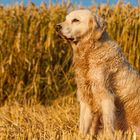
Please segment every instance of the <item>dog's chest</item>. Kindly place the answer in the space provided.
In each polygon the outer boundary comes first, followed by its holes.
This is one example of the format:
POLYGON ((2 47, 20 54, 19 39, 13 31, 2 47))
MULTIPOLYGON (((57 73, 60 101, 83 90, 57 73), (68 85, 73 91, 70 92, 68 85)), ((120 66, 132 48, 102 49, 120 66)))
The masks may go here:
POLYGON ((92 81, 90 76, 89 75, 91 69, 90 68, 90 52, 82 52, 84 53, 76 54, 73 59, 74 62, 75 76, 76 81, 78 90, 79 91, 81 92, 77 92, 79 99, 80 100, 82 100, 86 102, 92 109, 92 111, 96 112, 98 110, 98 106, 95 98, 93 94, 92 93, 92 87, 93 81, 92 81))
POLYGON ((97 72, 97 67, 101 64, 102 66, 106 58, 105 59, 104 55, 105 57, 104 52, 100 52, 100 54, 97 49, 96 51, 91 47, 86 46, 85 49, 81 49, 81 47, 78 51, 78 48, 74 53, 73 61, 75 72, 76 79, 79 81, 82 80, 82 81, 85 80, 87 81, 88 78, 88 82, 91 77, 92 76, 97 72))
POLYGON ((88 50, 84 50, 82 51, 76 52, 76 53, 73 58, 74 67, 75 71, 75 77, 77 85, 77 87, 81 89, 82 90, 86 90, 87 92, 87 88, 89 92, 91 85, 91 83, 89 75, 90 67, 89 60, 90 56, 89 58, 91 52, 88 50))
POLYGON ((89 58, 90 52, 87 50, 82 50, 84 51, 77 50, 77 52, 75 52, 73 59, 74 66, 75 72, 76 77, 80 77, 78 78, 82 77, 85 78, 86 77, 89 70, 89 58))

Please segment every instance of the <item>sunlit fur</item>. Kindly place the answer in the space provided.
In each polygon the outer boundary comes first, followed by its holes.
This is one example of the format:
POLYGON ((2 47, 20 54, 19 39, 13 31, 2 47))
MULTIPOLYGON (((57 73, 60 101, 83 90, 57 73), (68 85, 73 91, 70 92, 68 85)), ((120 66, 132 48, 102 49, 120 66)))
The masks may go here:
POLYGON ((75 71, 75 79, 76 77, 78 99, 80 103, 81 110, 80 115, 80 131, 83 133, 90 133, 93 135, 103 130, 103 131, 114 132, 114 130, 120 130, 125 131, 129 129, 136 132, 138 134, 140 134, 140 76, 138 72, 129 64, 122 51, 116 42, 111 40, 107 34, 105 26, 106 26, 105 21, 96 15, 87 10, 76 10, 71 13, 66 17, 66 21, 61 23, 62 27, 62 33, 65 37, 70 38, 74 38, 75 42, 72 42, 73 54, 73 60, 75 71), (75 18, 79 18, 79 22, 75 23, 70 22, 75 18))

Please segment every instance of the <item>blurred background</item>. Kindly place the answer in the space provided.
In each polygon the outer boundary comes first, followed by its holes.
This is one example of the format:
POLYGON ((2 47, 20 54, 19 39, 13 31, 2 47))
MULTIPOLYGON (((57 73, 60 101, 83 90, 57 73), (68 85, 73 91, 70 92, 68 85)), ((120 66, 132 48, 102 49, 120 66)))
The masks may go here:
MULTIPOLYGON (((117 0, 71 0, 71 3, 78 5, 90 6, 91 5, 96 4, 96 5, 104 3, 108 3, 112 5, 113 4, 115 4, 119 1, 117 0)), ((48 3, 52 2, 55 3, 59 3, 66 2, 67 4, 68 0, 31 0, 30 1, 31 2, 32 2, 39 6, 42 2, 48 3)), ((0 3, 6 5, 17 3, 21 3, 21 2, 25 4, 27 4, 29 1, 30 0, 28 0, 0 0, 0 3)), ((126 4, 126 3, 130 3, 135 6, 139 4, 140 4, 140 0, 122 0, 122 2, 126 4)))

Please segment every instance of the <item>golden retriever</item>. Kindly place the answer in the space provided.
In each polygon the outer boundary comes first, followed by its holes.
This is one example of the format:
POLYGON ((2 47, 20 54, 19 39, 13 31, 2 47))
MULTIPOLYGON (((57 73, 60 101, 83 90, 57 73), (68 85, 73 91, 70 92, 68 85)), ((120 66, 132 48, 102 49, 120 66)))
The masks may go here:
POLYGON ((101 130, 111 133, 115 130, 121 130, 123 131, 130 130, 134 131, 138 134, 140 134, 140 76, 138 72, 131 66, 123 54, 121 50, 116 42, 111 40, 108 35, 106 31, 106 24, 104 20, 100 17, 88 10, 75 10, 66 16, 66 20, 64 22, 57 24, 56 29, 60 36, 66 39, 71 42, 73 50, 73 61, 75 70, 75 74, 77 86, 77 93, 80 104, 80 131, 85 134, 87 133, 96 134, 101 130))

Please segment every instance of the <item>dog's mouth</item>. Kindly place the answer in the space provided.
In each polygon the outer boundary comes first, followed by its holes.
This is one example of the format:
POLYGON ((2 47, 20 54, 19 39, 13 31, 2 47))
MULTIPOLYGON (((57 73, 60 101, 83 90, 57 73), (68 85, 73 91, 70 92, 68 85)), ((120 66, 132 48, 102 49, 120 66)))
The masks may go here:
POLYGON ((76 43, 77 41, 73 38, 71 37, 69 38, 66 36, 60 31, 56 31, 56 32, 60 38, 61 38, 69 42, 71 42, 76 43))

